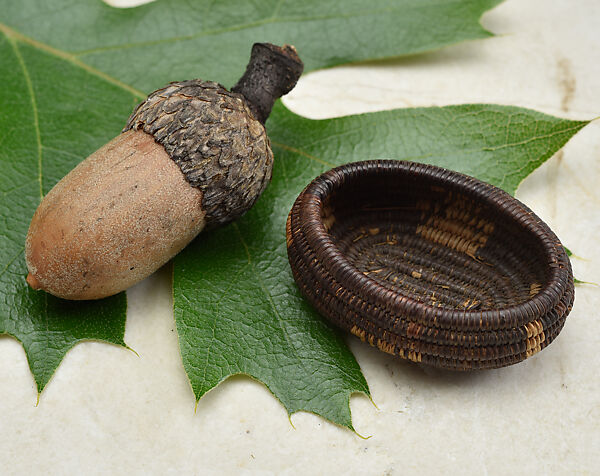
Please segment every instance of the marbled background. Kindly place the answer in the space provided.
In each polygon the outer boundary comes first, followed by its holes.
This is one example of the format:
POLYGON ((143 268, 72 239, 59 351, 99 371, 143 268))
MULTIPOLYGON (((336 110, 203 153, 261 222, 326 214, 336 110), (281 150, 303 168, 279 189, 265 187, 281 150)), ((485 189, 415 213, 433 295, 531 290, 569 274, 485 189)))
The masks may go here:
MULTIPOLYGON (((0 457, 2 474, 337 474, 600 474, 600 318, 600 289, 587 285, 576 287, 577 301, 562 333, 550 347, 520 365, 467 375, 425 369, 380 353, 352 338, 347 338, 368 380, 377 408, 364 396, 352 397, 351 406, 356 430, 370 439, 363 439, 314 415, 300 412, 288 420, 286 411, 264 386, 247 378, 234 377, 204 396, 197 408, 180 359, 173 319, 168 267, 130 290, 126 342, 140 354, 102 343, 81 343, 69 352, 36 406, 35 386, 21 346, 13 338, 0 337, 0 457)), ((484 15, 482 24, 498 35, 491 39, 460 44, 430 54, 309 73, 283 102, 295 112, 315 119, 394 108, 480 102, 520 105, 566 118, 589 119, 600 116, 600 2, 596 0, 509 0, 484 15)), ((523 183, 516 195, 551 225, 566 246, 585 259, 573 259, 576 278, 600 283, 600 187, 600 122, 596 121, 579 133, 564 148, 523 183)))

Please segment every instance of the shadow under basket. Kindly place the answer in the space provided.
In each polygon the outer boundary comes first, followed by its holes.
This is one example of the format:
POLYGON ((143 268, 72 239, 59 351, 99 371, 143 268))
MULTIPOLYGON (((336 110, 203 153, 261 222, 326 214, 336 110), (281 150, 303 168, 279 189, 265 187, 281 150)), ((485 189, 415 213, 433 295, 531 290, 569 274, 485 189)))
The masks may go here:
POLYGON ((337 325, 384 351, 410 360, 448 369, 461 370, 504 367, 521 361, 549 345, 561 330, 574 301, 574 285, 570 262, 561 243, 547 225, 522 203, 498 188, 468 176, 437 167, 401 161, 367 161, 349 164, 330 170, 313 181, 298 197, 288 217, 287 230, 288 254, 294 277, 303 294, 321 314, 337 325))

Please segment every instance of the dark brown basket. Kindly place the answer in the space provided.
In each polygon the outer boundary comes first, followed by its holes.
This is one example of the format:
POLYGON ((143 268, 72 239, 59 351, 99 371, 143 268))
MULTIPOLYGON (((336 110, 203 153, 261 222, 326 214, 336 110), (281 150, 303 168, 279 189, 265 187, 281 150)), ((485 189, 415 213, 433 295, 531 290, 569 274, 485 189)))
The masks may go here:
POLYGON ((288 254, 294 277, 301 291, 318 311, 335 324, 384 351, 413 361, 456 370, 502 367, 519 362, 543 349, 558 335, 573 304, 574 286, 570 262, 561 243, 547 225, 522 203, 498 188, 468 176, 437 167, 401 161, 368 161, 349 164, 330 170, 313 181, 298 197, 289 215, 287 226, 288 254))

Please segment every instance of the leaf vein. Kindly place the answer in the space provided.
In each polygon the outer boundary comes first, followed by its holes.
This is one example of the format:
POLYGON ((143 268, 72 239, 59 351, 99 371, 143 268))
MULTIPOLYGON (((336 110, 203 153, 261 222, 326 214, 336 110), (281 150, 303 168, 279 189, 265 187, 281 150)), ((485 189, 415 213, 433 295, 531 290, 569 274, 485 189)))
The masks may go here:
POLYGON ((574 130, 578 130, 585 126, 589 122, 585 121, 573 126, 555 131, 547 134, 543 134, 538 136, 533 136, 518 142, 507 143, 496 146, 486 147, 482 148, 483 151, 495 151, 500 150, 506 148, 514 147, 528 144, 539 140, 548 139, 552 138, 552 137, 570 132, 574 130))
POLYGON ((286 340, 289 344, 298 362, 301 362, 304 368, 304 360, 298 355, 297 350, 283 323, 284 320, 273 300, 273 298, 270 292, 264 283, 262 278, 256 269, 250 253, 249 247, 248 246, 238 227, 237 223, 234 223, 233 226, 244 249, 248 258, 248 262, 251 266, 254 274, 262 291, 269 302, 270 307, 271 307, 279 325, 279 327, 286 340))
POLYGON ((35 133, 37 146, 37 156, 38 176, 40 199, 43 198, 42 173, 42 147, 39 123, 39 117, 37 103, 32 81, 23 57, 15 40, 7 35, 7 36, 22 70, 23 76, 25 80, 32 108, 33 118, 33 125, 35 133))
POLYGON ((216 337, 215 333, 217 320, 219 316, 220 308, 221 303, 226 296, 236 283, 239 277, 247 268, 251 266, 251 263, 247 263, 238 271, 232 279, 229 286, 225 290, 218 299, 215 304, 216 308, 214 313, 212 315, 213 319, 210 328, 212 332, 212 338, 209 345, 206 350, 206 354, 205 365, 203 366, 204 372, 203 377, 204 381, 207 381, 207 373, 209 366, 209 361, 211 353, 212 345, 216 341, 216 337))
POLYGON ((77 67, 110 83, 127 91, 138 99, 142 99, 146 98, 146 94, 119 80, 89 65, 78 59, 76 55, 53 47, 26 36, 2 23, 0 23, 0 32, 4 33, 12 42, 16 40, 31 46, 68 62, 77 67))
POLYGON ((320 164, 330 167, 334 167, 335 164, 325 161, 300 149, 295 148, 279 142, 271 141, 271 144, 275 146, 294 153, 298 154, 315 161, 320 164))
POLYGON ((285 18, 273 16, 251 22, 235 24, 225 27, 206 30, 195 34, 186 35, 164 38, 158 40, 135 42, 109 46, 93 48, 75 51, 71 55, 76 58, 92 54, 110 51, 117 51, 134 48, 174 43, 198 39, 208 36, 254 28, 274 23, 288 23, 317 21, 341 19, 346 19, 368 15, 374 15, 384 14, 395 11, 392 7, 378 10, 368 11, 360 11, 346 14, 336 13, 337 14, 291 17, 285 18))
POLYGON ((0 277, 2 277, 8 269, 13 262, 19 257, 24 250, 25 249, 23 245, 18 251, 9 261, 2 270, 1 272, 0 270, 0 277))

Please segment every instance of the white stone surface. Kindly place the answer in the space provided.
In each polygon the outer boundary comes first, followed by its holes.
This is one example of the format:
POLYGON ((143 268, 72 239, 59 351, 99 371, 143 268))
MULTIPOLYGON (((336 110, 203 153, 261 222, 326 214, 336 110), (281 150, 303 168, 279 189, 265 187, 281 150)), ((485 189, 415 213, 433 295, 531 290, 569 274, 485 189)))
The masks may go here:
MULTIPOLYGON (((349 337, 348 341, 369 383, 377 408, 364 396, 352 397, 351 405, 355 427, 367 440, 309 413, 297 413, 289 421, 284 408, 262 385, 242 377, 231 378, 204 397, 197 407, 181 363, 174 326, 168 267, 130 290, 126 340, 139 354, 101 343, 81 343, 69 352, 36 406, 36 391, 22 348, 13 338, 0 337, 0 457, 2 474, 398 474, 600 474, 600 318, 600 290, 592 286, 577 286, 575 306, 559 338, 549 347, 524 363, 503 369, 464 375, 425 369, 387 356, 349 337)), ((284 102, 293 110, 312 119, 401 107, 481 102, 521 105, 568 118, 590 119, 600 115, 600 72, 600 2, 596 0, 509 0, 485 15, 482 24, 499 36, 462 44, 416 57, 334 69, 307 74, 284 102)), ((559 153, 524 182, 516 195, 544 218, 569 248, 586 259, 572 260, 577 278, 600 282, 600 249, 597 245, 600 229, 600 122, 587 126, 559 153)))

